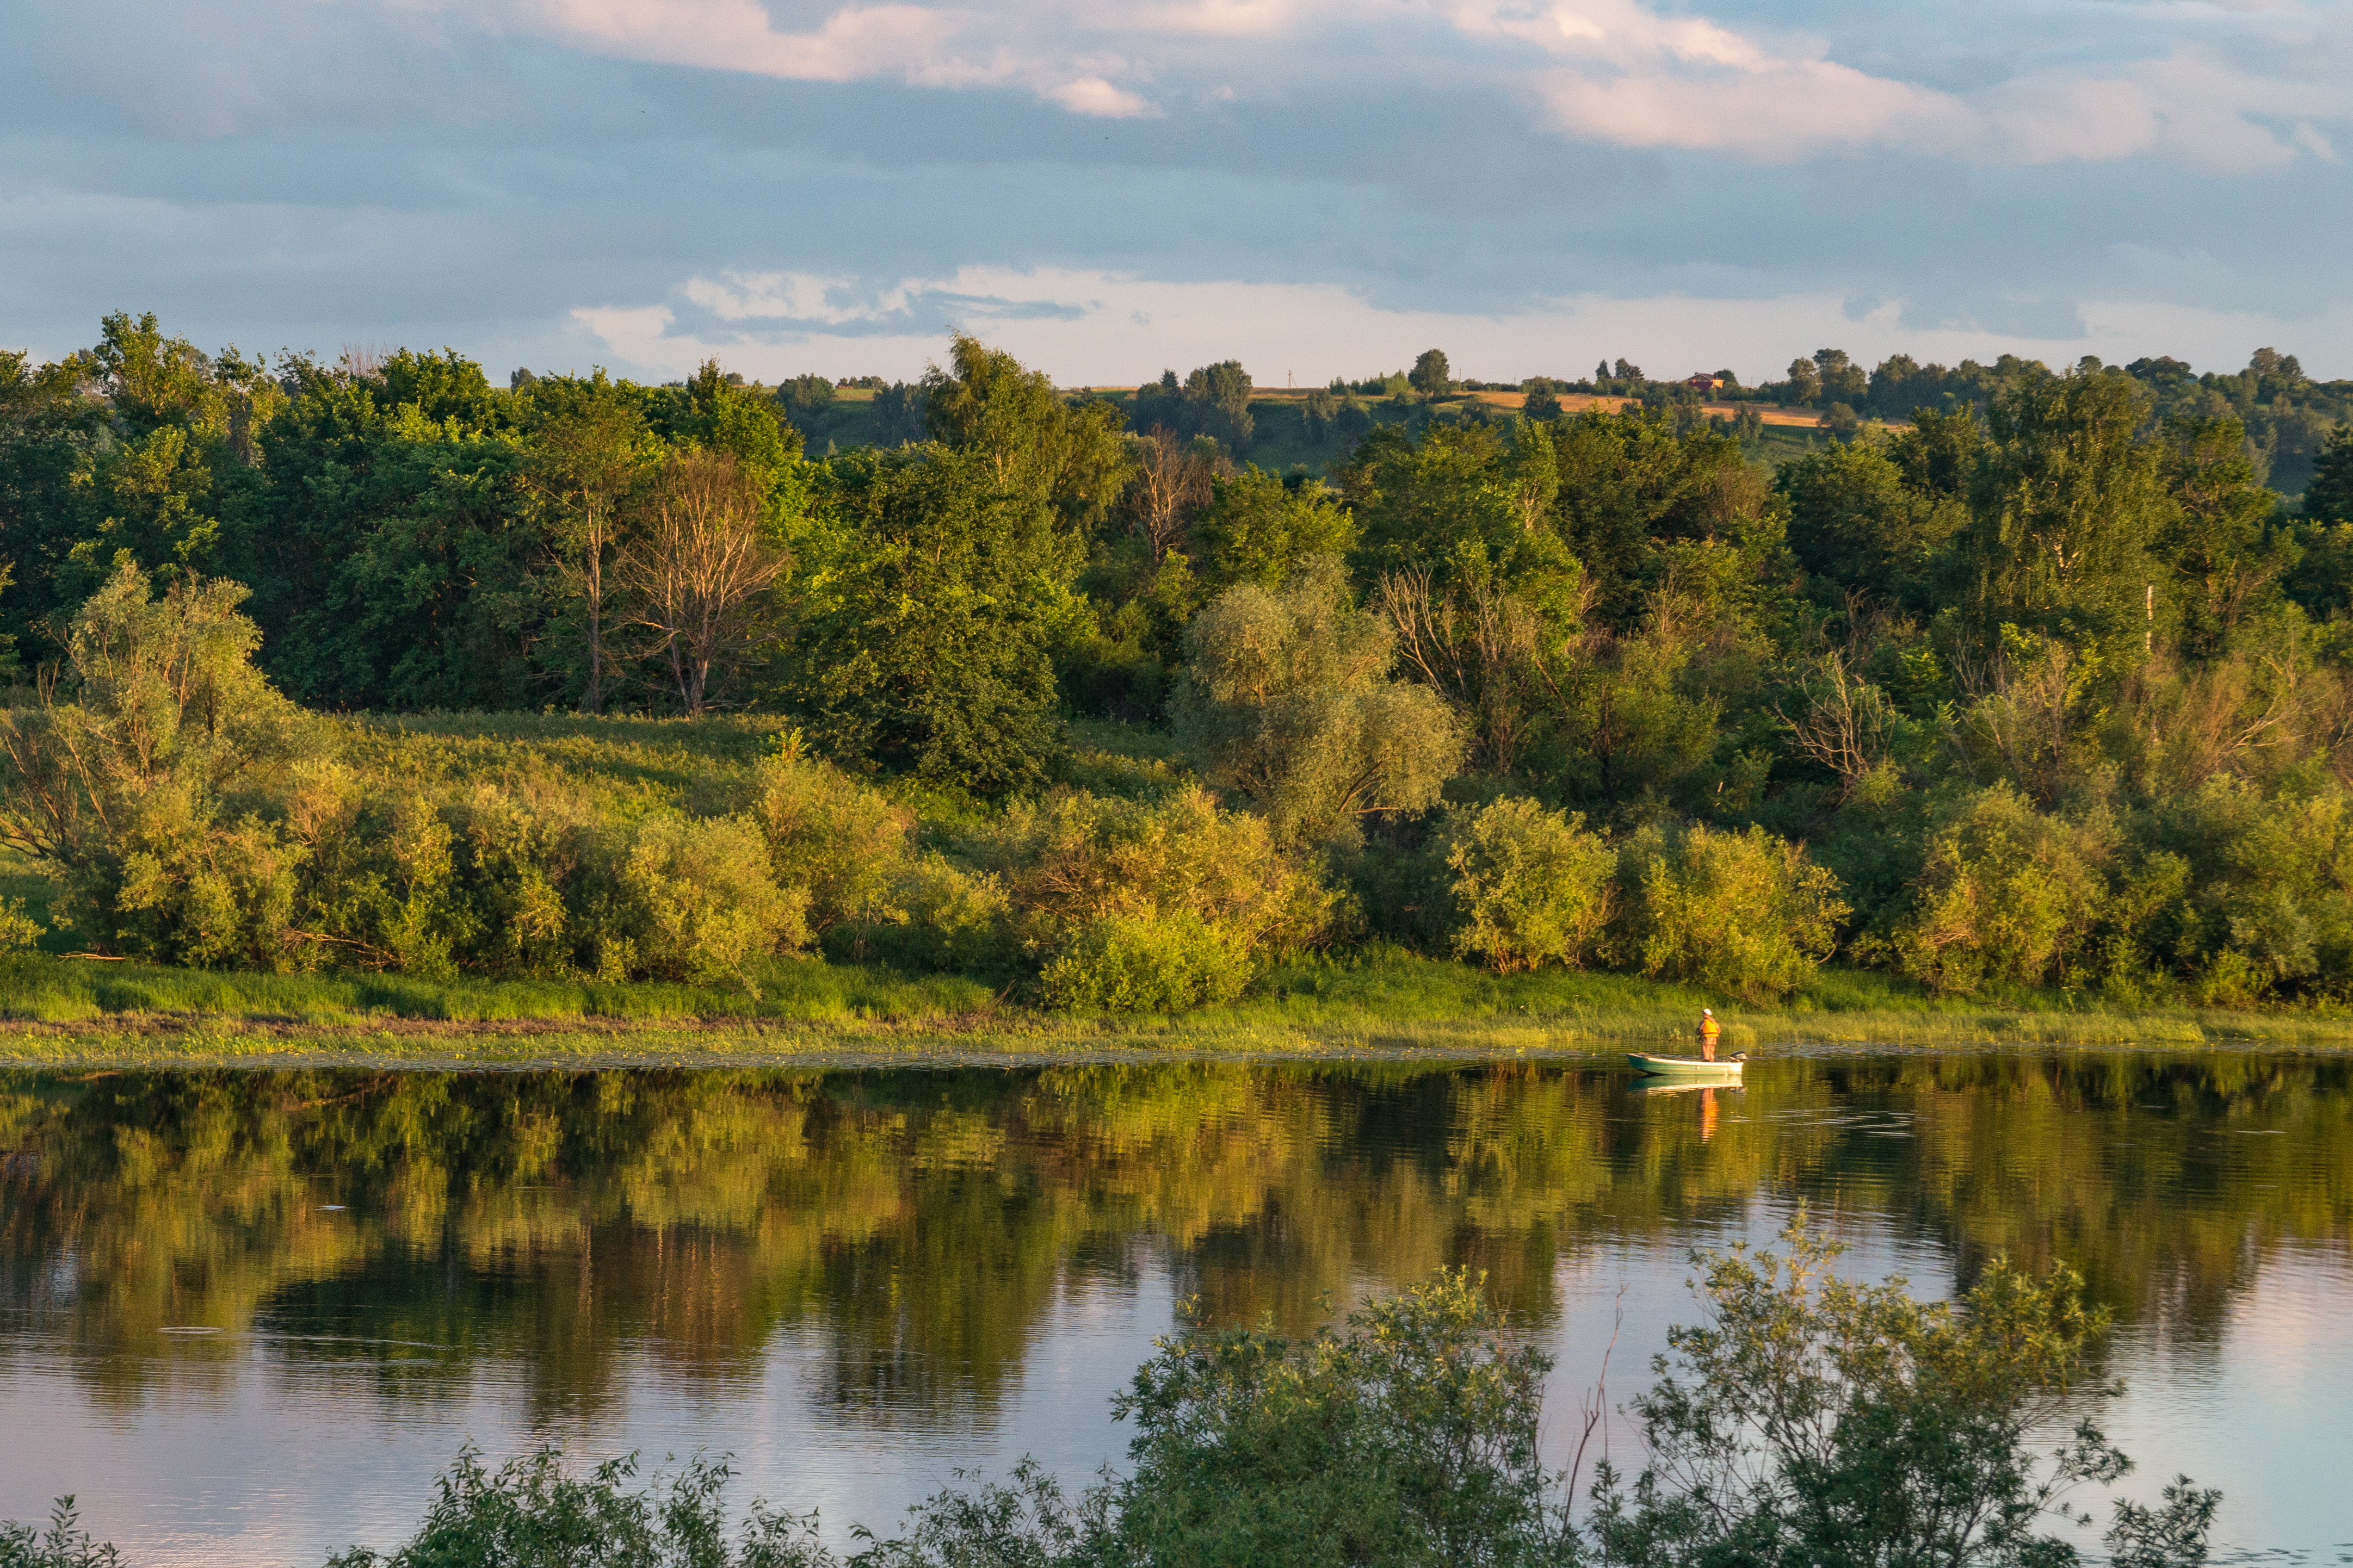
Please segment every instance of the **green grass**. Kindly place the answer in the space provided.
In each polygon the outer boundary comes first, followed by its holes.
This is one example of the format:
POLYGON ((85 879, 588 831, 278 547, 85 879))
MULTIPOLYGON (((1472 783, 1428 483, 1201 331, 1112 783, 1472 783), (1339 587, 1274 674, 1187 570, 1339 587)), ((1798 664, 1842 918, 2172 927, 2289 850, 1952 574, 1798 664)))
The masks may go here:
POLYGON ((558 777, 616 806, 689 804, 695 793, 718 779, 742 772, 774 746, 789 721, 773 715, 711 715, 693 719, 512 712, 336 718, 341 760, 361 774, 410 780, 420 785, 487 782, 512 784, 538 774, 558 777))
POLYGON ((833 1024, 951 1022, 995 1006, 988 987, 957 976, 900 976, 869 966, 782 961, 763 964, 745 985, 604 984, 590 981, 432 979, 385 973, 280 974, 185 969, 32 953, 0 958, 0 1019, 70 1025, 113 1016, 210 1016, 265 1024, 329 1025, 388 1018, 470 1024, 579 1020, 761 1021, 833 1024))
POLYGON ((1005 1002, 969 978, 900 974, 873 966, 782 961, 762 967, 754 988, 544 981, 431 981, 387 974, 281 975, 187 971, 24 953, 0 963, 0 1062, 90 1067, 162 1061, 188 1065, 300 1060, 377 1065, 951 1061, 1166 1054, 1504 1056, 1654 1048, 1688 1040, 1702 1005, 1717 1008, 1729 1047, 1764 1051, 1801 1047, 1954 1047, 2030 1044, 2206 1046, 2261 1042, 2312 1048, 2353 1046, 2353 1020, 2333 1014, 2111 1006, 2056 994, 1944 999, 1867 971, 1831 970, 1777 1006, 1757 1007, 1687 986, 1577 971, 1507 977, 1392 951, 1278 965, 1241 1002, 1176 1016, 1078 1017, 1043 1014, 1005 1002))

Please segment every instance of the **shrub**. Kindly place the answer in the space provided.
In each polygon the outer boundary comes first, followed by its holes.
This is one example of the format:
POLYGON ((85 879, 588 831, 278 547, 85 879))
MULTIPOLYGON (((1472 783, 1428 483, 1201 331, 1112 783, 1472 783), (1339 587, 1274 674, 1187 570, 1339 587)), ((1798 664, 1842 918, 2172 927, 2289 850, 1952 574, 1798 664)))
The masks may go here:
POLYGON ((1305 862, 1279 847, 1267 823, 1250 815, 1224 812, 1198 787, 1156 803, 1109 800, 1074 792, 1014 807, 972 847, 983 867, 1002 880, 1013 942, 1042 973, 1069 952, 1081 955, 1057 972, 1065 994, 1168 994, 1169 975, 1187 975, 1201 997, 1239 993, 1231 976, 1268 956, 1294 950, 1320 938, 1332 916, 1333 896, 1305 862), (1178 933, 1197 930, 1229 957, 1206 956, 1168 970, 1146 953, 1166 953, 1178 933), (1081 984, 1080 973, 1091 967, 1103 981, 1081 984))
POLYGON ((305 850, 288 841, 275 826, 248 815, 229 825, 201 824, 180 798, 153 801, 121 843, 119 880, 108 900, 112 937, 122 948, 155 962, 203 967, 235 966, 276 971, 301 966, 290 934, 305 850))
POLYGON ((453 911, 452 926, 464 937, 459 964, 468 971, 528 977, 557 977, 575 972, 581 947, 593 945, 592 934, 584 929, 586 894, 594 872, 599 832, 594 809, 574 793, 553 787, 510 789, 483 785, 441 808, 439 818, 449 830, 454 895, 464 906, 462 915, 453 911))
POLYGON ((1630 842, 1620 858, 1620 884, 1630 883, 1619 949, 1648 975, 1694 982, 1753 1001, 1770 999, 1802 984, 1835 949, 1837 923, 1848 914, 1835 875, 1806 859, 1801 848, 1754 826, 1739 834, 1694 826, 1668 834, 1646 833, 1630 842))
POLYGON ((807 942, 806 892, 778 889, 769 873, 767 845, 754 824, 741 816, 699 820, 662 812, 640 822, 621 861, 617 879, 633 952, 613 962, 633 974, 694 983, 742 976, 751 960, 807 942))
POLYGON ((1453 874, 1451 889, 1461 921, 1452 942, 1458 955, 1478 957, 1501 973, 1552 963, 1581 967, 1610 916, 1615 856, 1599 836, 1585 829, 1583 817, 1546 810, 1532 799, 1508 798, 1456 816, 1448 826, 1446 863, 1453 874))
POLYGON ((0 1568, 122 1568, 122 1560, 113 1544, 94 1542, 88 1532, 79 1529, 76 1498, 69 1494, 57 1500, 47 1534, 38 1533, 33 1526, 0 1522, 0 1568))
MULTIPOLYGON (((1657 1383, 1630 1405, 1642 1427, 1646 1468, 1630 1489, 1605 1469, 1591 1529, 1600 1560, 1636 1568, 1711 1563, 2056 1564, 2079 1561, 2074 1546, 2041 1530, 2045 1521, 2085 1522, 2062 1500, 2075 1486, 2113 1483, 2131 1464, 2081 1412, 2085 1394, 2114 1393, 2090 1378, 2107 1316, 2084 1303, 2082 1279, 2063 1267, 2038 1279, 1995 1257, 1963 1301, 1919 1302, 1901 1278, 1859 1286, 1827 1274, 1839 1247, 1808 1229, 1803 1214, 1784 1232, 1785 1254, 1733 1249, 1704 1258, 1705 1323, 1671 1329, 1657 1383)), ((2206 1531, 2219 1497, 2184 1480, 2168 1489, 2162 1510, 2120 1505, 2105 1541, 2118 1563, 2189 1568, 2206 1561, 2206 1531)))
POLYGON ((1538 1447, 1540 1401, 1550 1358, 1535 1347, 1509 1344, 1482 1281, 1454 1271, 1350 1313, 1341 1327, 1296 1342, 1260 1330, 1167 1340, 1113 1407, 1135 1426, 1129 1477, 1113 1483, 1121 1561, 1188 1566, 1229 1563, 1529 1564, 1574 1562, 1577 1553, 1538 1447))
POLYGON ((828 946, 859 960, 871 956, 914 968, 997 973, 1009 966, 1009 903, 1002 881, 995 874, 969 872, 932 851, 901 865, 886 898, 862 920, 836 927, 828 935, 828 946))
POLYGON ((36 945, 47 929, 39 921, 26 912, 21 900, 8 898, 0 898, 0 954, 29 949, 36 945))
POLYGON ((2054 980, 2084 951, 2108 900, 2102 868, 2111 854, 2114 830, 2104 818, 2076 824, 2037 811, 2006 782, 1969 795, 1933 830, 1923 871, 1915 883, 1912 912, 1898 924, 1892 942, 1901 971, 1943 992, 1969 994, 1991 980, 2036 984, 2054 980))
POLYGON ((1040 996, 1048 1006, 1076 1012, 1177 1012, 1201 1004, 1231 1001, 1241 994, 1252 973, 1250 958, 1231 931, 1218 928, 1188 910, 1154 918, 1113 916, 1092 921, 1072 931, 1039 973, 1040 996))
POLYGON ((738 1545, 728 1543, 723 1492, 732 1473, 726 1462, 696 1458, 676 1474, 656 1473, 644 1491, 623 1490, 637 1468, 635 1455, 604 1463, 584 1477, 567 1473, 556 1450, 545 1449, 512 1459, 492 1473, 470 1447, 437 1481, 437 1495, 416 1537, 388 1555, 356 1547, 331 1558, 327 1568, 435 1568, 459 1563, 500 1565, 503 1568, 575 1568, 588 1564, 632 1568, 812 1568, 837 1562, 814 1538, 814 1521, 776 1513, 755 1500, 743 1520, 738 1545))
POLYGON ((808 898, 807 921, 812 931, 821 932, 845 921, 865 920, 881 912, 907 856, 910 814, 830 764, 802 754, 797 732, 790 732, 777 750, 756 765, 740 795, 743 810, 757 824, 767 843, 773 877, 779 887, 805 889, 808 898))
POLYGON ((2334 784, 2266 797, 2243 782, 2218 778, 2158 814, 2155 837, 2188 862, 2189 887, 2173 949, 2196 968, 2195 982, 2202 999, 2227 1005, 2288 992, 2342 998, 2353 978, 2353 798, 2334 784))
POLYGON ((318 727, 273 690, 250 663, 260 632, 238 609, 246 590, 231 583, 188 578, 155 598, 143 574, 127 563, 82 606, 69 635, 64 703, 46 689, 37 707, 0 712, 0 839, 59 869, 69 919, 96 937, 164 962, 282 968, 294 962, 284 936, 301 852, 239 806, 285 758, 319 739, 318 727))

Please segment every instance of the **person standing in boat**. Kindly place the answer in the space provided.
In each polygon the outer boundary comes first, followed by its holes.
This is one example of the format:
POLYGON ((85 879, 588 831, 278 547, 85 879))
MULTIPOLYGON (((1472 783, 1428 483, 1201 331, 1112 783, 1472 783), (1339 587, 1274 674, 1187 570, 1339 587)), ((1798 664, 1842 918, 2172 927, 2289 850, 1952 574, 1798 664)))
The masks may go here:
POLYGON ((1698 1032, 1702 1059, 1710 1062, 1716 1060, 1716 1047, 1721 1032, 1721 1028, 1711 1009, 1704 1007, 1698 1032))

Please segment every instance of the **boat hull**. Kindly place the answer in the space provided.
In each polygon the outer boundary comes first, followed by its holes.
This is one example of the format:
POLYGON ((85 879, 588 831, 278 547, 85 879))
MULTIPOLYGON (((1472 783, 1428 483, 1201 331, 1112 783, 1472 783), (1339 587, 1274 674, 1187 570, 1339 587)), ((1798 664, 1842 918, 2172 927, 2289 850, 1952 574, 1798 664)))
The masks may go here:
POLYGON ((1738 1079, 1745 1064, 1737 1060, 1708 1061, 1694 1058, 1659 1056, 1641 1053, 1629 1053, 1629 1059, 1639 1073, 1651 1076, 1679 1078, 1738 1079))

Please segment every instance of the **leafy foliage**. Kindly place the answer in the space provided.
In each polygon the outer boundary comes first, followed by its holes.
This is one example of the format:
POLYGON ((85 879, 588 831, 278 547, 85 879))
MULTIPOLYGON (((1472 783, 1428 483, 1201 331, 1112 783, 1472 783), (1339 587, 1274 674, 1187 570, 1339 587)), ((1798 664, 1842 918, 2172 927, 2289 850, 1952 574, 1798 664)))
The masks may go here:
MULTIPOLYGON (((1743 1246, 1703 1260, 1708 1322, 1672 1330, 1652 1388, 1634 1401, 1651 1458, 1630 1485, 1604 1473, 1594 1531, 1608 1559, 1635 1564, 1722 1561, 1828 1564, 1918 1561, 1985 1565, 2074 1563, 2077 1552, 2064 1538, 2039 1532, 2047 1520, 2073 1521, 2064 1495, 2082 1483, 2113 1481, 2130 1466, 2087 1415, 2046 1447, 2042 1436, 2086 1394, 2116 1392, 2091 1381, 2091 1352, 2107 1321, 2083 1302, 2081 1279, 2063 1268, 2038 1280, 1994 1259, 1963 1302, 1918 1302, 1900 1279, 1858 1286, 1826 1273, 1838 1247, 1807 1228, 1802 1215, 1784 1235, 1785 1255, 1750 1255, 1743 1246)), ((2200 1563, 2215 1496, 2181 1484, 2160 1514, 2122 1507, 2108 1542, 2122 1559, 2200 1563)))
POLYGON ((1744 833, 1720 832, 1696 825, 1671 835, 1639 835, 1622 850, 1626 915, 1620 942, 1646 974, 1690 981, 1756 1001, 1781 994, 1801 984, 1833 950, 1838 924, 1849 912, 1831 872, 1807 860, 1800 849, 1753 826, 1744 833))
POLYGON ((1549 812, 1532 800, 1512 797, 1464 813, 1449 826, 1446 862, 1453 875, 1451 889, 1461 921, 1452 942, 1457 953, 1481 959, 1501 973, 1555 963, 1579 967, 1593 952, 1612 911, 1616 856, 1599 836, 1586 829, 1583 817, 1549 812))
POLYGON ((1177 733, 1199 759, 1204 778, 1259 805, 1286 838, 1347 838, 1364 816, 1422 809, 1434 802, 1462 752, 1461 722, 1430 689, 1392 679, 1395 637, 1385 621, 1355 609, 1337 563, 1325 558, 1303 568, 1279 595, 1250 583, 1229 590, 1198 616, 1187 634, 1187 672, 1176 700, 1177 733))
MULTIPOLYGON (((1070 744, 1071 719, 1172 726, 1202 782, 1291 844, 1349 854, 1366 931, 1443 951, 1473 928, 1487 963, 1591 959, 1769 994, 1833 948, 1949 994, 2053 984, 2124 999, 2270 1006, 2343 998, 2353 885, 2339 853, 2353 762, 2353 526, 2344 504, 2353 392, 2266 348, 2240 371, 2199 373, 2179 361, 1862 365, 1823 347, 1767 388, 1654 382, 1623 358, 1576 384, 1533 377, 1515 416, 1430 352, 1403 370, 1293 397, 1223 360, 1118 398, 1066 391, 1002 351, 960 335, 918 386, 807 374, 764 387, 710 362, 675 385, 519 373, 502 388, 454 352, 350 353, 340 363, 204 353, 147 315, 111 314, 90 349, 52 365, 0 353, 0 675, 14 680, 0 818, 59 881, 58 940, 177 963, 555 976, 654 963, 654 926, 709 932, 729 951, 705 970, 673 952, 663 972, 725 973, 804 941, 1038 978, 1050 956, 1009 956, 1005 890, 964 854, 973 820, 1092 775, 1070 744), (753 709, 798 727, 812 756, 641 798, 522 770, 429 785, 338 754, 355 732, 319 712, 522 711, 656 714, 753 709), (1442 797, 1579 813, 1630 868, 1603 941, 1538 939, 1535 902, 1456 921, 1442 797), (776 896, 803 914, 754 919, 744 942, 650 899, 670 848, 628 871, 644 824, 662 810, 756 823, 776 896), (1760 841, 1810 848, 1841 890, 1770 915, 1774 954, 1708 934, 1667 846, 1760 841), (188 726, 90 664, 124 637, 198 678, 188 726), (1836 439, 1762 412, 1771 401, 1824 412, 1836 439)), ((1171 989, 1134 979, 1197 939, 1172 913, 1086 939, 1112 994, 1225 995, 1257 960, 1219 960, 1171 989)))

